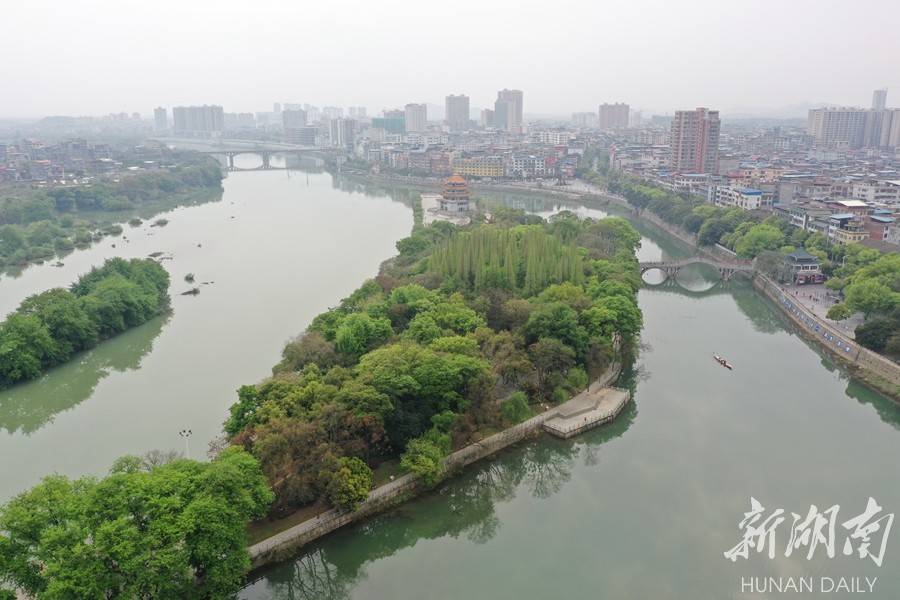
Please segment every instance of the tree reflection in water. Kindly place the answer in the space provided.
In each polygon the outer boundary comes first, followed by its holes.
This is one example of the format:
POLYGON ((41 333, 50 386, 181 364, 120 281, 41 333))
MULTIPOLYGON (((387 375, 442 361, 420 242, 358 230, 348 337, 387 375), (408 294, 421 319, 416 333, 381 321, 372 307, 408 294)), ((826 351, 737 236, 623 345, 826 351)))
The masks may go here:
MULTIPOLYGON (((374 517, 358 525, 339 531, 312 545, 300 557, 265 571, 242 591, 239 597, 250 600, 326 600, 351 598, 353 590, 367 576, 364 566, 414 546, 420 541, 462 536, 476 544, 485 544, 501 530, 502 522, 496 510, 497 504, 510 502, 524 489, 535 498, 546 499, 558 492, 571 480, 576 458, 582 455, 585 465, 599 465, 601 444, 622 435, 636 418, 637 410, 633 402, 628 404, 616 422, 573 439, 562 441, 546 436, 507 450, 469 467, 459 476, 448 481, 436 491, 408 503, 391 512, 374 517)), ((631 364, 619 384, 634 391, 636 372, 631 364)))
POLYGON ((56 415, 74 407, 91 397, 98 383, 113 371, 122 372, 139 369, 141 361, 151 352, 154 341, 171 318, 171 314, 158 317, 103 342, 95 348, 76 355, 69 362, 51 369, 39 379, 22 383, 6 390, 0 391, 0 428, 12 434, 20 431, 25 434, 30 434, 51 423, 56 415))
POLYGON ((317 548, 290 562, 286 563, 266 577, 266 590, 270 595, 260 596, 273 600, 345 600, 351 598, 351 592, 358 582, 359 578, 348 577, 340 572, 336 566, 328 561, 322 549, 317 548))

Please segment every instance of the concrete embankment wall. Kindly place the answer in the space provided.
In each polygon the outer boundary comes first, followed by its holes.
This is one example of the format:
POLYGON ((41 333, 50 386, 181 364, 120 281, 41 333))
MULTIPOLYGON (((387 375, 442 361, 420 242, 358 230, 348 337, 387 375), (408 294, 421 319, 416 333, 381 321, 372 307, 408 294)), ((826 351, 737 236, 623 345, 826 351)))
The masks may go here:
MULTIPOLYGON (((392 506, 397 498, 414 495, 422 491, 413 474, 407 474, 372 491, 367 500, 361 503, 355 512, 345 512, 334 509, 297 525, 249 548, 253 570, 266 565, 288 559, 298 549, 310 542, 345 525, 378 513, 392 506)), ((449 472, 457 471, 476 461, 524 439, 541 433, 543 422, 556 414, 556 410, 549 410, 544 413, 461 449, 444 458, 445 466, 449 472)))
MULTIPOLYGON (((350 512, 333 509, 262 541, 250 547, 251 570, 256 570, 267 565, 289 559, 300 548, 312 541, 343 526, 384 511, 403 499, 423 491, 412 474, 407 474, 370 492, 368 499, 360 504, 356 511, 350 512)), ((449 473, 455 472, 474 462, 527 438, 535 436, 543 432, 542 424, 557 414, 554 408, 543 413, 478 442, 465 447, 444 458, 444 463, 449 473)), ((609 384, 617 378, 621 370, 621 363, 613 362, 599 379, 591 384, 590 389, 597 389, 609 384)))
POLYGON ((754 280, 754 287, 770 299, 793 323, 799 327, 805 337, 816 342, 833 356, 846 364, 865 369, 882 377, 900 387, 900 365, 859 345, 843 331, 819 318, 800 303, 794 296, 787 292, 763 274, 757 274, 754 280))
MULTIPOLYGON (((845 364, 867 370, 886 379, 895 385, 900 387, 900 365, 860 345, 835 326, 819 318, 803 306, 762 273, 757 273, 754 278, 754 287, 773 302, 803 333, 804 337, 818 344, 831 355, 845 364)), ((667 223, 648 211, 644 211, 638 216, 643 220, 650 222, 674 237, 689 244, 700 252, 714 258, 716 253, 699 246, 695 236, 679 227, 667 223)), ((611 201, 627 206, 627 201, 618 197, 612 197, 611 201)))

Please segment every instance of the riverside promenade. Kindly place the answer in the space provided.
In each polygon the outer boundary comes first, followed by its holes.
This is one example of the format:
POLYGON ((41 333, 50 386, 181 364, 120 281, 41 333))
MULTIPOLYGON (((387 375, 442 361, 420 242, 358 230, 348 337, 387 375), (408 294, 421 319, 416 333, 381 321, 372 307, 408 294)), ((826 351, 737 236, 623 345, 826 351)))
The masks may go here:
POLYGON ((557 437, 567 439, 593 428, 612 421, 616 418, 630 398, 630 391, 621 388, 593 386, 579 394, 556 409, 556 415, 542 423, 544 430, 557 437))

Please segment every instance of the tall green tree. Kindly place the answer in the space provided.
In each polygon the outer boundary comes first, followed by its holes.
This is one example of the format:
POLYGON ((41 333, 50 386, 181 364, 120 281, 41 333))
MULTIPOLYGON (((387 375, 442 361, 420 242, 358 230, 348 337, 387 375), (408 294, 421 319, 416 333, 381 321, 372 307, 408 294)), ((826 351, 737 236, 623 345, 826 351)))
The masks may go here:
POLYGON ((73 481, 57 475, 44 478, 40 484, 14 498, 0 511, 0 564, 3 580, 37 598, 224 598, 235 592, 250 564, 243 533, 247 520, 262 515, 273 497, 254 457, 234 446, 209 463, 180 460, 142 472, 139 459, 118 461, 114 471, 101 481, 89 476, 73 481))
POLYGON ((846 303, 851 308, 862 312, 867 320, 872 314, 890 311, 895 306, 900 305, 900 293, 895 292, 883 284, 871 279, 864 279, 850 285, 845 289, 846 303))
POLYGON ((415 474, 425 487, 434 487, 443 477, 446 471, 443 461, 443 454, 438 445, 431 441, 426 439, 417 438, 409 441, 406 451, 401 457, 401 466, 415 474))
POLYGON ((0 387, 6 387, 24 379, 37 378, 44 369, 58 363, 61 357, 61 352, 47 329, 36 316, 27 316, 13 313, 0 326, 0 387))
POLYGON ((325 480, 325 497, 332 505, 340 509, 352 511, 356 510, 359 504, 368 498, 369 490, 372 486, 372 471, 363 461, 355 457, 344 457, 334 461, 324 469, 323 476, 325 480))

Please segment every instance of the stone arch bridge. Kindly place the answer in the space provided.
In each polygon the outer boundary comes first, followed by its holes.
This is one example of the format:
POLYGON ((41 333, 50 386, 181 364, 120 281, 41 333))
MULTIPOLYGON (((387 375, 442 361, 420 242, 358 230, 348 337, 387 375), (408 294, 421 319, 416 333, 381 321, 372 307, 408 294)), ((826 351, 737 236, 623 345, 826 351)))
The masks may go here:
POLYGON ((672 261, 646 261, 640 263, 642 275, 648 271, 655 270, 661 271, 667 279, 676 277, 679 271, 686 266, 697 264, 707 265, 717 270, 721 279, 728 282, 735 273, 741 272, 751 275, 754 269, 751 263, 735 261, 721 261, 701 256, 696 256, 672 261))

